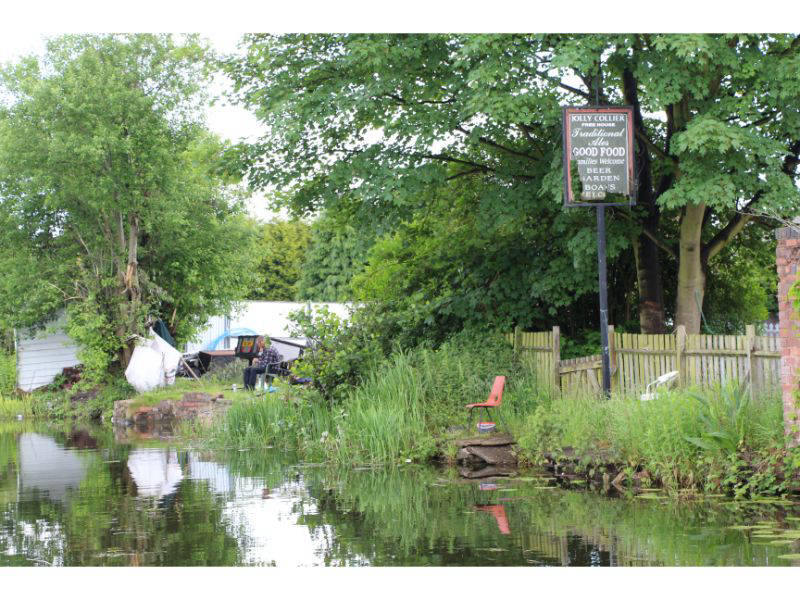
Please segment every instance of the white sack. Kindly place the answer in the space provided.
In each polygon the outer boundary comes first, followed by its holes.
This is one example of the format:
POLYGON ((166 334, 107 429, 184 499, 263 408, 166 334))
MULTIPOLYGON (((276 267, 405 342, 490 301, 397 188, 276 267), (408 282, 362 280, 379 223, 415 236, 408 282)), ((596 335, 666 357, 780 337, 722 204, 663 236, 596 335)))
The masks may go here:
POLYGON ((148 343, 150 347, 162 355, 162 362, 165 378, 165 384, 172 385, 175 380, 176 371, 178 367, 182 354, 176 349, 150 329, 151 338, 148 343))
POLYGON ((134 350, 129 364, 125 372, 125 376, 128 382, 135 388, 137 392, 142 393, 163 385, 165 381, 163 365, 163 355, 148 345, 139 345, 134 350))
POLYGON ((144 449, 140 448, 131 452, 127 460, 127 466, 133 479, 136 484, 137 496, 142 497, 147 496, 162 497, 175 491, 184 477, 178 460, 176 451, 164 449, 144 449))

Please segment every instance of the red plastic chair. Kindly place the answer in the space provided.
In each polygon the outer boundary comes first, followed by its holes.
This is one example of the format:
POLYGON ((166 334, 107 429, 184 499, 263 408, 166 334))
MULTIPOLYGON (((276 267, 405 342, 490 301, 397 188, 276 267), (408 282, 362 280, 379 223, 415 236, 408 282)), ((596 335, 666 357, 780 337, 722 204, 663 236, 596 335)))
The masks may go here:
MULTIPOLYGON (((486 402, 482 403, 475 403, 466 405, 466 408, 469 410, 468 415, 467 426, 468 430, 472 419, 472 411, 476 408, 482 408, 486 411, 487 418, 490 418, 489 408, 499 408, 501 404, 506 378, 505 376, 496 376, 490 393, 486 402)), ((506 425, 503 423, 504 429, 506 425)))
POLYGON ((509 523, 505 511, 504 506, 500 505, 476 505, 475 508, 479 511, 488 512, 495 518, 497 525, 501 534, 508 535, 511 533, 509 523))

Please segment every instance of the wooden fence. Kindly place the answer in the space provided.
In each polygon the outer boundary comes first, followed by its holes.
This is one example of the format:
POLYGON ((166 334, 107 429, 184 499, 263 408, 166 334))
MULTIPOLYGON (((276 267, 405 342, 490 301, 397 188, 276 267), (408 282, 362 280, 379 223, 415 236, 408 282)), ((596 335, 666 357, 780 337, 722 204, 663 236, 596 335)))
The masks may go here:
MULTIPOLYGON (((780 387, 780 338, 773 336, 756 336, 754 326, 747 326, 745 335, 687 335, 680 325, 675 334, 657 335, 616 333, 610 325, 609 333, 612 385, 612 391, 626 393, 641 393, 648 384, 667 372, 678 371, 680 386, 697 385, 704 386, 735 381, 747 384, 751 392, 768 390, 780 387)), ((562 360, 560 354, 560 330, 555 326, 551 332, 524 332, 517 329, 507 337, 540 380, 548 382, 563 393, 580 392, 600 392, 602 385, 602 356, 598 355, 562 360)))

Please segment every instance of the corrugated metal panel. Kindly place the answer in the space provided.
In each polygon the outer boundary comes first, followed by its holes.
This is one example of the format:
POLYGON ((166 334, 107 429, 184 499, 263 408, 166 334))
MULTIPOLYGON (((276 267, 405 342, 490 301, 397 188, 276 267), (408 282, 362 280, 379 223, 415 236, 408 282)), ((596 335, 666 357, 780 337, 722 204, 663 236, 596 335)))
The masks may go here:
POLYGON ((64 321, 63 316, 48 324, 39 334, 31 334, 29 330, 17 331, 17 386, 26 392, 48 384, 66 367, 71 367, 80 364, 77 354, 79 348, 75 342, 64 333, 62 329, 64 321))
POLYGON ((226 329, 227 317, 223 316, 214 316, 209 319, 205 329, 200 332, 191 342, 187 343, 185 352, 192 353, 196 352, 204 348, 212 341, 222 334, 226 329))

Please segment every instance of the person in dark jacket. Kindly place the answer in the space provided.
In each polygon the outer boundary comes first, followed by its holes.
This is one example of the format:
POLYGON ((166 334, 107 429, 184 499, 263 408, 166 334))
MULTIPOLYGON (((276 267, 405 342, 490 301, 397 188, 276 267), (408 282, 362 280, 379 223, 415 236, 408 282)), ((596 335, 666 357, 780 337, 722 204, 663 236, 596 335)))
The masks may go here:
POLYGON ((264 374, 271 366, 275 367, 283 361, 283 357, 273 345, 266 347, 264 336, 259 336, 256 340, 256 346, 259 351, 258 355, 254 360, 252 365, 244 368, 244 385, 245 389, 254 390, 256 381, 259 374, 264 374))

